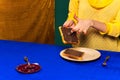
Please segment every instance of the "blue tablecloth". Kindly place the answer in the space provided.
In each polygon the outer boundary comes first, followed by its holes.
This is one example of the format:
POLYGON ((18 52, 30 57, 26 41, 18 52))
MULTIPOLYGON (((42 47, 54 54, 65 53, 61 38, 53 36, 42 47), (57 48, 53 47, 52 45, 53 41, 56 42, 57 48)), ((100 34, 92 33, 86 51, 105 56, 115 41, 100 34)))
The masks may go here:
POLYGON ((23 42, 7 41, 1 40, 0 43, 0 80, 120 80, 120 52, 116 52, 106 51, 99 50, 101 53, 102 54, 100 58, 97 60, 89 62, 74 62, 68 61, 62 58, 61 58, 59 54, 61 50, 65 49, 67 47, 52 45, 44 44, 40 44, 23 42), (31 63, 38 63, 40 64, 42 68, 39 72, 32 74, 22 74, 16 71, 16 67, 20 64, 25 64, 24 60, 23 59, 24 56, 27 56, 29 59, 31 63), (101 66, 104 60, 107 55, 111 56, 106 67, 101 66))

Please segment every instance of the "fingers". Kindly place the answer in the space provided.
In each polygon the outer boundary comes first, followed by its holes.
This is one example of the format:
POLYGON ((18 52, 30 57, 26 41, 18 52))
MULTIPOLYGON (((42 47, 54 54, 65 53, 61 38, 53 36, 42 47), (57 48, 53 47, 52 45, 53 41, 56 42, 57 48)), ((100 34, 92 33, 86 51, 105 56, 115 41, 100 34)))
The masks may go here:
POLYGON ((80 20, 76 14, 75 13, 74 18, 78 23, 79 21, 80 20))
POLYGON ((72 28, 76 27, 75 26, 75 24, 73 24, 69 27, 72 28))
POLYGON ((85 34, 87 34, 87 30, 85 30, 81 31, 85 34))
POLYGON ((71 32, 83 33, 86 34, 88 29, 89 29, 90 25, 88 20, 83 20, 79 18, 77 17, 79 16, 74 15, 74 19, 79 22, 77 24, 76 26, 73 20, 69 20, 64 23, 63 26, 63 27, 67 27, 72 28, 71 32))
POLYGON ((70 23, 66 21, 63 25, 63 27, 67 27, 71 24, 70 23))
POLYGON ((82 28, 78 27, 75 26, 72 30, 72 32, 77 32, 79 35, 81 33, 86 34, 87 33, 87 29, 80 27, 82 28))
POLYGON ((75 23, 71 20, 67 21, 63 24, 63 27, 69 27, 73 25, 75 23))

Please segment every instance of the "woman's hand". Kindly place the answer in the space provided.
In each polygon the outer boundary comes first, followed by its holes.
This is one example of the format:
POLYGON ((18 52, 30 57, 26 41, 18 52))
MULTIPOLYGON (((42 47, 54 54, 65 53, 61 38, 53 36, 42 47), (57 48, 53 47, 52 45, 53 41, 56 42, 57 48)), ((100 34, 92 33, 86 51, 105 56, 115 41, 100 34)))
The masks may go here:
POLYGON ((106 33, 107 29, 107 27, 105 23, 94 20, 87 20, 79 19, 75 14, 74 18, 78 21, 77 22, 76 26, 72 27, 72 32, 75 32, 79 33, 83 32, 85 35, 90 27, 94 28, 98 31, 105 33, 106 33))
POLYGON ((89 28, 89 27, 93 26, 93 24, 92 20, 84 20, 80 19, 76 16, 73 17, 76 19, 78 23, 77 22, 76 26, 72 27, 72 31, 75 32, 79 33, 84 32, 82 33, 86 34, 89 28))
POLYGON ((72 28, 75 27, 75 24, 73 20, 69 20, 65 21, 65 23, 63 25, 63 27, 68 27, 72 28))

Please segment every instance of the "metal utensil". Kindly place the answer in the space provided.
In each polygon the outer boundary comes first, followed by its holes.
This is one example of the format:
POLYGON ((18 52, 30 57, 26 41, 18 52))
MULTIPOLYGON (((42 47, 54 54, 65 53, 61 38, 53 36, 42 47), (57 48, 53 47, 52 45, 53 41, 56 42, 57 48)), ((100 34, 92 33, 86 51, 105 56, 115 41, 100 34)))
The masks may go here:
POLYGON ((109 61, 110 56, 106 56, 106 57, 103 63, 102 62, 102 66, 106 66, 107 64, 108 59, 109 61))
POLYGON ((26 61, 29 66, 30 64, 30 63, 27 57, 25 55, 24 59, 25 63, 26 61))

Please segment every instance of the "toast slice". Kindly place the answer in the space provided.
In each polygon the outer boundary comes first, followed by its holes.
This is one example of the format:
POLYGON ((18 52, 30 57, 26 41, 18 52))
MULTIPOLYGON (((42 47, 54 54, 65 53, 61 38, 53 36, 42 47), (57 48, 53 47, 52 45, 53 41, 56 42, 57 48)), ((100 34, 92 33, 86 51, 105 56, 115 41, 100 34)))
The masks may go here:
POLYGON ((84 52, 79 51, 71 49, 66 49, 63 54, 63 55, 68 57, 71 58, 79 60, 82 60, 82 55, 83 57, 84 52))
POLYGON ((62 38, 62 42, 65 44, 77 44, 78 42, 78 38, 76 32, 71 33, 71 29, 73 28, 68 28, 60 26, 59 28, 60 34, 62 38))

